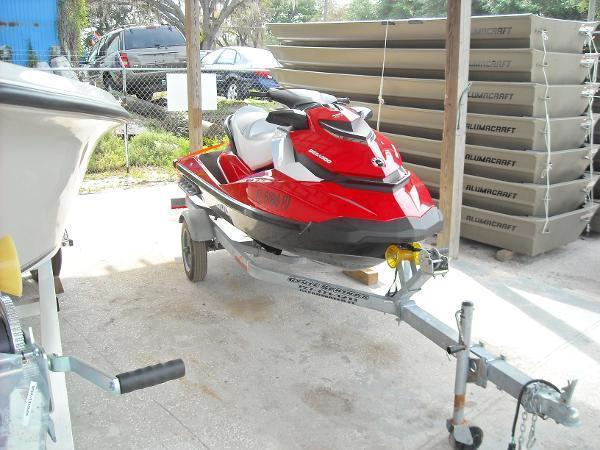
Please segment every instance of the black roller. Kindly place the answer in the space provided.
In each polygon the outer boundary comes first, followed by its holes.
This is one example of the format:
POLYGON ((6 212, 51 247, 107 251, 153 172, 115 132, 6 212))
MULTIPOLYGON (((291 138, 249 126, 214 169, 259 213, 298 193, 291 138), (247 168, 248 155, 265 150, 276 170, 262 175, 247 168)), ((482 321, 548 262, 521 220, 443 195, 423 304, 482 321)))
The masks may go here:
POLYGON ((6 319, 4 317, 0 317, 0 353, 14 353, 15 351, 6 323, 6 319))

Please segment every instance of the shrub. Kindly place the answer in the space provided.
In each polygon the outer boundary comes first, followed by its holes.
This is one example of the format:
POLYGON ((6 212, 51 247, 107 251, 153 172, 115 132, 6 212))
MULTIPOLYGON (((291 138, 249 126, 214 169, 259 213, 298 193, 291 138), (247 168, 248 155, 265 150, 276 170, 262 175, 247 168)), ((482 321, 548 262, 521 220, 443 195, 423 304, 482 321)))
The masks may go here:
POLYGON ((123 138, 111 132, 109 132, 102 137, 99 141, 94 152, 91 156, 87 171, 91 173, 105 172, 114 170, 125 167, 125 155, 123 138))
POLYGON ((151 166, 168 168, 172 166, 172 161, 178 157, 185 155, 189 152, 189 143, 187 139, 183 138, 179 138, 168 132, 152 131, 145 131, 132 138, 129 144, 129 148, 130 166, 144 167, 151 166))

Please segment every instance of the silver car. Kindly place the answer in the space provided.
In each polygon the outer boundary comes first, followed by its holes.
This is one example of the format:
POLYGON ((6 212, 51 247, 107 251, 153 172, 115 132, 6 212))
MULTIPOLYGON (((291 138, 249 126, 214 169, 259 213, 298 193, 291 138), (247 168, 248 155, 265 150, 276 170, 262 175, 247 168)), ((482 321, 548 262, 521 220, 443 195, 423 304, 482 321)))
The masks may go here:
POLYGON ((142 99, 151 100, 153 93, 166 90, 166 71, 140 69, 177 68, 186 68, 186 54, 185 37, 177 28, 165 25, 160 26, 133 26, 112 31, 101 38, 93 48, 85 65, 91 69, 98 68, 98 71, 89 71, 91 80, 107 89, 123 90, 123 68, 141 70, 128 70, 126 74, 126 90, 128 94, 134 94, 142 99))

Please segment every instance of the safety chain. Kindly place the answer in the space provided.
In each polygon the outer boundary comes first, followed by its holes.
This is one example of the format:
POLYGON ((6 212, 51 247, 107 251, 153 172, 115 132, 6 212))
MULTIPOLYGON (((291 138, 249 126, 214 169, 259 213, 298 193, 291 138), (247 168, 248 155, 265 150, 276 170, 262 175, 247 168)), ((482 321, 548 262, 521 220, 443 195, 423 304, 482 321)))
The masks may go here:
POLYGON ((527 426, 528 414, 525 410, 522 413, 522 420, 520 426, 520 433, 518 439, 518 450, 522 450, 525 449, 529 450, 533 448, 537 440, 536 435, 536 423, 538 416, 535 414, 531 414, 532 417, 529 432, 527 436, 527 441, 525 444, 525 435, 527 431, 527 426))
POLYGON ((523 449, 523 445, 525 438, 526 427, 528 415, 528 413, 524 410, 522 413, 522 419, 520 427, 520 432, 518 440, 518 450, 522 450, 523 449))

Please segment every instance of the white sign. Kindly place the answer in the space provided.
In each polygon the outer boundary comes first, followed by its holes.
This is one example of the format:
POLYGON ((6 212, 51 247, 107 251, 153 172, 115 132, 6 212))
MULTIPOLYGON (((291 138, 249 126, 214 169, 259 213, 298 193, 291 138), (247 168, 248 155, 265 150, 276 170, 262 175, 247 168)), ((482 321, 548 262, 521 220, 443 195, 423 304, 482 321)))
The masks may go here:
MULTIPOLYGON (((170 111, 188 111, 187 85, 187 74, 183 73, 167 73, 167 109, 170 111)), ((217 110, 217 105, 216 74, 212 73, 206 74, 202 73, 201 76, 202 110, 217 110)))

